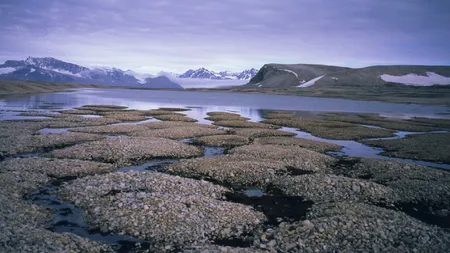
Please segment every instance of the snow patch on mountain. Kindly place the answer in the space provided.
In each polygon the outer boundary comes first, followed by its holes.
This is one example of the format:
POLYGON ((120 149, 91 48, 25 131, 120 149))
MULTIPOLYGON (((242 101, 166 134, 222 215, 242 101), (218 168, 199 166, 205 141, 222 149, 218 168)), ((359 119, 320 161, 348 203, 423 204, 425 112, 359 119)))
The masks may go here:
POLYGON ((5 74, 13 72, 17 70, 18 69, 10 67, 6 67, 4 68, 0 68, 0 75, 3 74, 5 74))
POLYGON ((294 74, 298 80, 298 78, 299 78, 297 73, 291 70, 287 69, 280 69, 283 71, 294 74))
POLYGON ((77 73, 75 74, 69 71, 61 69, 46 69, 48 70, 52 70, 50 71, 56 72, 62 74, 74 76, 78 77, 82 77, 82 73, 80 72, 81 73, 77 73))
POLYGON ((395 76, 387 74, 383 74, 379 76, 383 81, 388 82, 399 83, 407 85, 417 86, 421 86, 444 85, 450 85, 450 77, 442 76, 433 72, 426 72, 426 76, 419 75, 411 73, 406 75, 400 76, 395 76))
POLYGON ((200 68, 195 70, 191 69, 182 74, 178 75, 178 77, 183 78, 207 79, 216 80, 248 80, 254 77, 258 71, 258 70, 255 69, 245 70, 239 73, 228 71, 215 72, 204 68, 200 68))
POLYGON ((302 83, 303 84, 296 86, 302 88, 309 87, 315 84, 315 82, 319 80, 323 77, 325 76, 323 75, 318 77, 317 77, 306 82, 302 83))
POLYGON ((153 75, 144 73, 139 73, 132 70, 128 70, 123 72, 125 75, 131 76, 137 79, 140 84, 144 84, 146 83, 146 79, 149 78, 154 77, 153 75))

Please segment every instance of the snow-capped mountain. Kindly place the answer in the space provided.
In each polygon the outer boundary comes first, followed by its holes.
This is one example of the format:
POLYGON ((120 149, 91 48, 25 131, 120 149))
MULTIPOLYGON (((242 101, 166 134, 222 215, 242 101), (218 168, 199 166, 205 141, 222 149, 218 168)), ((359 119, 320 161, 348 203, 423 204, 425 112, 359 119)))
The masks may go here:
POLYGON ((255 76, 258 71, 258 70, 254 69, 254 68, 247 70, 245 70, 239 73, 228 71, 215 72, 204 68, 200 68, 196 70, 191 69, 182 74, 177 77, 182 78, 198 78, 202 79, 225 80, 249 80, 255 76))
POLYGON ((180 75, 178 76, 181 78, 191 78, 210 79, 221 79, 221 77, 219 74, 204 68, 200 68, 196 70, 193 70, 191 69, 180 75))
POLYGON ((154 78, 150 75, 136 73, 130 70, 124 71, 120 69, 103 67, 88 68, 49 57, 39 58, 29 57, 24 61, 18 61, 12 60, 6 61, 2 66, 0 63, 0 79, 19 80, 29 80, 51 82, 67 82, 87 84, 100 84, 110 86, 126 86, 152 88, 183 88, 180 85, 173 82, 164 76, 154 78))
POLYGON ((242 80, 249 80, 253 78, 258 72, 260 70, 258 70, 254 68, 251 69, 242 71, 242 72, 237 75, 237 79, 242 80))

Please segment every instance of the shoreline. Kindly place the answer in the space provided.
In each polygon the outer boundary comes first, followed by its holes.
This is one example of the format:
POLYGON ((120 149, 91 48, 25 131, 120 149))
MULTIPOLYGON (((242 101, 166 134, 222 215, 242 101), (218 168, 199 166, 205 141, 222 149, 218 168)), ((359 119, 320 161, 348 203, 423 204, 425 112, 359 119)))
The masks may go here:
POLYGON ((227 88, 190 88, 182 89, 154 88, 137 87, 115 86, 107 86, 95 84, 59 83, 53 83, 34 81, 20 81, 0 80, 0 98, 11 95, 38 93, 47 93, 65 91, 68 89, 87 88, 112 89, 151 90, 181 91, 188 92, 210 92, 252 94, 258 94, 279 95, 309 97, 342 99, 358 101, 368 101, 407 104, 434 105, 450 106, 450 87, 441 86, 427 87, 404 87, 400 86, 394 87, 341 87, 337 88, 333 87, 323 87, 299 89, 256 88, 239 87, 239 86, 227 88))

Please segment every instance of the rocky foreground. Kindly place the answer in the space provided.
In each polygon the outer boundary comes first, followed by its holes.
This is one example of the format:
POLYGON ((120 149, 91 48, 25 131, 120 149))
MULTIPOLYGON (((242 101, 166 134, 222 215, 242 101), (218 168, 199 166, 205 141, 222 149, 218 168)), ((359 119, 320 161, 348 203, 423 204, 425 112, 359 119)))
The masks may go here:
POLYGON ((315 124, 323 129, 341 124, 345 128, 360 129, 347 123, 292 120, 290 113, 273 113, 269 124, 251 122, 237 114, 219 112, 209 113, 208 119, 225 128, 199 124, 182 114, 184 108, 162 108, 155 110, 127 110, 123 107, 104 105, 90 106, 45 115, 50 119, 41 120, 0 122, 0 159, 4 159, 0 164, 0 252, 309 252, 447 252, 450 247, 450 172, 417 165, 376 159, 338 158, 329 156, 325 152, 340 150, 337 145, 292 137, 292 133, 280 131, 277 121, 308 128, 315 124), (105 234, 124 235, 144 243, 137 243, 125 249, 113 244, 69 233, 54 232, 47 226, 52 223, 52 211, 32 203, 29 196, 49 185, 57 189, 55 194, 84 211, 84 218, 89 227, 105 234), (121 172, 123 166, 136 165, 156 159, 161 160, 170 159, 171 164, 147 170, 121 172), (51 127, 69 127, 70 132, 57 134, 40 134, 38 130, 51 127), (224 154, 206 157, 203 150, 209 146, 226 148, 224 154), (99 115, 101 118, 86 118, 78 115, 99 115), (150 117, 157 117, 160 121, 149 121, 150 117), (251 190, 261 193, 252 197, 251 190), (127 122, 146 121, 136 125, 127 122))

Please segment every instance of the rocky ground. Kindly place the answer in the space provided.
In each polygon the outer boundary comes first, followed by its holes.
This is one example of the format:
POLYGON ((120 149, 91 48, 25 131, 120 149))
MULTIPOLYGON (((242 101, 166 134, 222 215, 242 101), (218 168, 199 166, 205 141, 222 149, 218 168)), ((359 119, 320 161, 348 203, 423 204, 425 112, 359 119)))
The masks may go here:
POLYGON ((296 146, 301 147, 312 150, 318 152, 324 153, 330 151, 339 151, 342 147, 338 145, 325 142, 315 141, 306 139, 298 138, 276 137, 262 137, 254 140, 254 143, 258 144, 267 145, 273 145, 292 146, 296 146))
MULTIPOLYGON (((123 106, 87 105, 74 109, 52 113, 33 113, 34 117, 46 115, 48 119, 24 121, 0 121, 0 161, 0 194, 0 252, 270 252, 446 252, 450 247, 450 172, 407 163, 374 159, 332 157, 325 152, 340 150, 338 145, 292 137, 293 133, 277 130, 282 126, 295 127, 329 137, 351 139, 393 135, 391 130, 369 128, 360 125, 359 118, 388 124, 392 129, 403 128, 403 124, 372 116, 351 117, 338 115, 328 119, 298 119, 294 113, 280 111, 267 113, 268 123, 251 122, 238 114, 223 112, 209 112, 207 117, 214 125, 199 124, 181 113, 187 108, 163 108, 148 110, 130 110, 123 106), (85 212, 84 217, 90 228, 108 234, 128 236, 146 242, 119 249, 117 245, 96 241, 94 237, 83 238, 74 234, 53 232, 47 227, 52 218, 51 210, 33 204, 29 196, 50 184, 57 189, 56 194, 85 212), (177 159, 147 170, 121 172, 123 166, 138 165, 154 160, 177 159), (205 146, 225 147, 225 154, 204 157, 205 146), (38 130, 50 127, 70 128, 69 133, 55 134, 39 134, 38 130), (151 116, 164 121, 125 124, 114 124, 148 120, 151 116), (79 115, 99 115, 101 118, 87 118, 79 115), (112 138, 111 135, 130 135, 112 138)), ((416 125, 429 128, 445 125, 440 121, 424 123, 422 119, 417 119, 416 125)))

